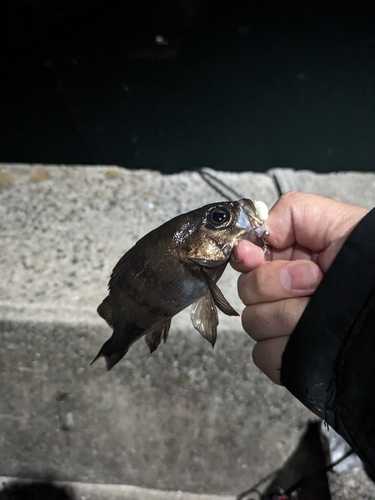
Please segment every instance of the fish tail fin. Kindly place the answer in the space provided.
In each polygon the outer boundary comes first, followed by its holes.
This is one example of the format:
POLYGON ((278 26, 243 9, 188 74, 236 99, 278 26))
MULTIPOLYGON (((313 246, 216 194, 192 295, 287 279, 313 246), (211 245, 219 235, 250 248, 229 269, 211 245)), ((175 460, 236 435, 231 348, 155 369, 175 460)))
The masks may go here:
POLYGON ((101 357, 105 357, 106 366, 108 371, 112 369, 122 358, 128 351, 130 346, 124 349, 120 345, 113 342, 113 335, 110 339, 105 342, 101 348, 98 353, 90 364, 90 366, 101 357))
POLYGON ((102 316, 113 329, 112 336, 103 345, 91 363, 92 365, 99 357, 104 357, 106 361, 107 371, 114 367, 129 350, 130 346, 144 334, 145 330, 138 327, 132 322, 128 321, 122 311, 121 303, 118 301, 118 297, 115 297, 110 294, 103 301, 98 308, 99 315, 102 316))

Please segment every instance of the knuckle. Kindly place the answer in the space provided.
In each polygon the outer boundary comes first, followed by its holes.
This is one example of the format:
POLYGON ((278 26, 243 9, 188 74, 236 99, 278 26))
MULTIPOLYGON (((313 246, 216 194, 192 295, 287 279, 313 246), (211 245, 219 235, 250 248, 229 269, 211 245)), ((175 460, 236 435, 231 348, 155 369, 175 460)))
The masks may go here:
POLYGON ((255 339, 256 335, 257 328, 255 324, 254 317, 254 306, 247 306, 243 311, 243 312, 241 316, 241 320, 242 326, 245 332, 250 336, 255 339))
POLYGON ((254 295, 258 298, 263 300, 267 297, 267 292, 270 288, 269 287, 273 284, 270 283, 269 266, 267 261, 264 264, 253 271, 252 278, 252 284, 254 295))
POLYGON ((274 318, 272 312, 272 307, 268 304, 262 304, 254 308, 254 322, 261 331, 267 330, 274 322, 274 318))
POLYGON ((277 204, 279 204, 286 207, 291 207, 291 208, 300 206, 300 204, 310 195, 296 191, 288 191, 281 196, 278 201, 277 204))
POLYGON ((258 276, 259 273, 255 270, 250 272, 241 274, 238 279, 237 286, 238 294, 240 298, 245 305, 249 305, 253 304, 257 302, 259 297, 262 297, 262 285, 259 281, 258 276))
POLYGON ((261 276, 260 275, 261 273, 257 272, 259 273, 257 273, 253 275, 252 286, 252 291, 254 296, 259 298, 262 297, 263 293, 263 281, 261 276))
POLYGON ((301 297, 299 298, 287 299, 280 302, 278 310, 278 320, 282 326, 284 331, 291 332, 293 331, 302 315, 302 314, 308 303, 309 299, 308 297, 301 297))
POLYGON ((285 203, 290 204, 290 202, 295 200, 299 198, 301 194, 300 192, 296 191, 289 191, 281 195, 279 202, 281 203, 285 203))
POLYGON ((246 304, 246 295, 245 297, 247 286, 246 282, 247 280, 247 274, 241 274, 238 279, 237 284, 237 289, 239 297, 244 304, 246 304))
POLYGON ((242 325, 247 334, 251 336, 255 341, 261 340, 267 333, 271 326, 272 328, 273 318, 272 313, 270 313, 268 304, 256 304, 258 305, 247 306, 244 310, 242 314, 242 325))

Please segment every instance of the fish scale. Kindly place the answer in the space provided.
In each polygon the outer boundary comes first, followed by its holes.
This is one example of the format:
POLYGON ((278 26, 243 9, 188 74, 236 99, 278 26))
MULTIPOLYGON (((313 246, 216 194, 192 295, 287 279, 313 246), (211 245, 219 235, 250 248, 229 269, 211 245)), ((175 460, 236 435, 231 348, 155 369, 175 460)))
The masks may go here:
POLYGON ((102 356, 106 359, 107 369, 111 369, 128 351, 130 346, 143 336, 151 351, 155 350, 162 341, 166 342, 172 317, 193 303, 191 318, 194 327, 214 346, 216 340, 218 320, 217 308, 229 315, 237 315, 216 284, 225 270, 233 248, 244 238, 262 247, 266 246, 264 237, 268 234, 253 202, 247 198, 236 201, 212 203, 173 218, 140 239, 119 261, 114 268, 109 283, 109 293, 98 308, 98 312, 113 330, 112 335, 103 345, 93 362, 102 356))

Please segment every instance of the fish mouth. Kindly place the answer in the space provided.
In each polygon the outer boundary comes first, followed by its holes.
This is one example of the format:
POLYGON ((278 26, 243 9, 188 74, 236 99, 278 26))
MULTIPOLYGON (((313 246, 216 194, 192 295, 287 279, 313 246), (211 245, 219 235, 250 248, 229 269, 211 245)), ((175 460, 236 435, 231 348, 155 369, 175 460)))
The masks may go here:
POLYGON ((236 225, 242 228, 245 232, 243 240, 244 239, 248 240, 257 245, 263 247, 264 245, 264 233, 265 231, 264 222, 258 215, 254 204, 251 200, 247 199, 242 199, 238 201, 241 208, 239 216, 236 225))

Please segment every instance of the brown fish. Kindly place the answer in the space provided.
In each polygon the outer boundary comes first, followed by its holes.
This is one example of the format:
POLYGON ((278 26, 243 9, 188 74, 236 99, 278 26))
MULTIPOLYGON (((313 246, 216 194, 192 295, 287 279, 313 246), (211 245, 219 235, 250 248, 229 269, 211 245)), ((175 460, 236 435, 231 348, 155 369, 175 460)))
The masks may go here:
POLYGON ((103 345, 93 362, 104 355, 108 371, 125 355, 132 344, 143 336, 152 353, 162 341, 166 342, 172 317, 192 303, 191 319, 194 327, 214 346, 217 334, 218 317, 217 308, 228 315, 238 315, 222 294, 216 283, 223 273, 234 247, 243 239, 247 239, 260 246, 264 246, 265 231, 263 227, 264 221, 260 218, 253 202, 247 199, 242 199, 238 201, 214 203, 175 217, 146 235, 135 244, 119 261, 113 270, 108 286, 109 294, 98 307, 98 312, 113 330, 112 336, 103 345))

